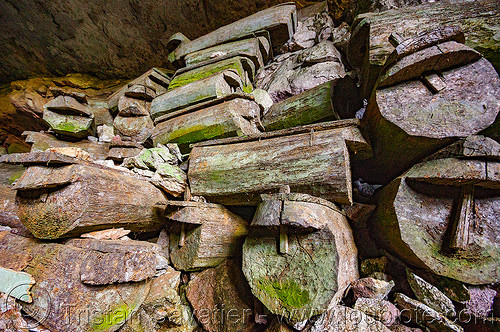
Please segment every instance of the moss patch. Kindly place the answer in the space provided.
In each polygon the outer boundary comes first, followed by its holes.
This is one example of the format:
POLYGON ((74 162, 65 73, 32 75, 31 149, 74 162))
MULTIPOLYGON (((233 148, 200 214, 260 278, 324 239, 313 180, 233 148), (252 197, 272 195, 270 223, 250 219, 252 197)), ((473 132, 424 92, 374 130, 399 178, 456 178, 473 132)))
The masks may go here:
POLYGON ((93 318, 92 327, 94 331, 104 331, 109 329, 114 326, 121 325, 123 324, 129 319, 133 309, 124 303, 115 309, 108 312, 107 313, 93 318))
POLYGON ((307 290, 303 290, 299 285, 292 281, 271 281, 267 279, 261 279, 256 282, 257 288, 261 290, 271 297, 278 298, 282 302, 284 306, 294 308, 300 308, 309 303, 309 294, 307 290))

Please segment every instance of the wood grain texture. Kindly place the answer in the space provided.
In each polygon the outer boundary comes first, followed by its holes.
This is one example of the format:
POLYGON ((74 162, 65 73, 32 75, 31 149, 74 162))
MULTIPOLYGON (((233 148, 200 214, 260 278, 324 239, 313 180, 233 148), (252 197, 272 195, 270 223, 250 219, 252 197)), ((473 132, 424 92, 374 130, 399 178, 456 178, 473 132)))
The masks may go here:
POLYGON ((35 166, 28 168, 16 184, 17 193, 16 202, 20 219, 31 232, 37 237, 47 239, 55 239, 61 237, 70 237, 91 231, 114 227, 121 227, 135 231, 148 231, 159 229, 162 223, 162 217, 154 207, 157 202, 165 202, 165 197, 162 192, 151 184, 132 175, 113 170, 80 165, 71 165, 58 168, 35 166))

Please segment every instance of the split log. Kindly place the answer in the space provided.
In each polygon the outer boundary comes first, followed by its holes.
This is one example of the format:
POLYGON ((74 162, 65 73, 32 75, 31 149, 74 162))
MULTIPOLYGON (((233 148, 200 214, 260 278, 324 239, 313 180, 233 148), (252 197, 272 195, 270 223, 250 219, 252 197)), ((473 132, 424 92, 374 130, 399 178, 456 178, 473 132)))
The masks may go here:
POLYGON ((82 101, 82 99, 77 100, 77 99, 71 96, 61 95, 50 101, 44 105, 44 109, 59 113, 71 115, 78 115, 90 117, 94 115, 93 114, 90 109, 88 105, 82 101))
POLYGON ((81 282, 80 271, 89 256, 98 254, 96 250, 82 249, 67 245, 40 242, 34 239, 30 239, 14 235, 7 232, 0 232, 0 263, 2 267, 24 272, 32 275, 36 282, 32 288, 33 302, 29 304, 21 303, 23 309, 27 314, 43 324, 47 328, 53 331, 69 330, 74 331, 89 331, 93 330, 112 331, 118 330, 140 306, 147 297, 150 283, 146 281, 108 285, 104 287, 88 286, 81 282))
POLYGON ((493 124, 500 110, 500 79, 494 68, 484 58, 474 61, 480 55, 463 45, 451 41, 427 48, 406 56, 387 68, 380 76, 381 86, 373 93, 362 121, 369 130, 370 138, 374 152, 373 159, 363 166, 362 178, 370 182, 387 183, 417 162, 456 140, 480 132, 493 124), (441 70, 438 76, 421 81, 422 70, 441 70), (474 62, 464 65, 464 61, 474 62), (460 66, 450 70, 450 66, 460 66))
POLYGON ((114 120, 113 126, 118 132, 122 137, 126 137, 136 142, 141 143, 145 142, 153 134, 154 124, 149 114, 145 116, 126 116, 118 115, 114 120))
POLYGON ((156 96, 156 92, 155 89, 147 85, 141 84, 129 84, 127 89, 125 92, 125 96, 128 97, 135 98, 133 99, 145 100, 149 102, 153 100, 156 96))
POLYGON ((256 70, 264 66, 272 55, 270 41, 268 36, 258 36, 215 46, 188 54, 185 57, 185 65, 188 67, 213 59, 225 57, 243 56, 249 59, 254 63, 256 70))
POLYGON ((165 211, 165 218, 171 221, 170 232, 170 258, 176 269, 188 271, 198 270, 203 268, 216 266, 228 258, 241 256, 241 246, 247 233, 247 222, 221 205, 208 203, 187 201, 168 201, 165 211))
POLYGON ((436 2, 421 5, 417 7, 408 7, 376 13, 367 13, 359 15, 353 23, 353 31, 348 52, 348 57, 352 65, 360 68, 364 67, 362 79, 365 90, 365 97, 369 97, 381 70, 395 48, 389 41, 390 33, 396 33, 405 39, 429 30, 439 29, 451 24, 460 28, 465 34, 465 44, 481 52, 498 71, 500 67, 497 54, 500 48, 500 44, 494 37, 499 28, 499 22, 500 14, 498 10, 498 2, 494 0, 436 2))
POLYGON ((253 319, 253 299, 240 267, 235 261, 228 260, 214 268, 206 269, 197 275, 189 283, 186 290, 186 296, 193 308, 194 314, 207 332, 239 331, 251 331, 256 329, 255 323, 253 319))
POLYGON ((331 202, 304 194, 285 194, 262 195, 262 202, 259 206, 252 222, 248 236, 243 246, 243 271, 250 285, 253 294, 274 314, 283 316, 295 323, 323 313, 331 303, 336 304, 340 301, 347 286, 358 278, 357 251, 348 221, 338 208, 331 202))
POLYGON ((45 152, 41 152, 19 153, 0 156, 0 163, 15 164, 27 166, 32 165, 58 166, 62 165, 77 164, 90 165, 94 164, 91 161, 82 159, 65 154, 54 151, 48 151, 49 149, 45 152))
POLYGON ((135 231, 150 231, 161 228, 162 217, 154 205, 159 202, 165 202, 165 198, 161 191, 149 183, 129 174, 113 170, 81 165, 71 165, 55 168, 39 166, 33 166, 28 168, 15 184, 14 188, 18 190, 16 200, 19 218, 35 237, 46 239, 54 239, 62 237, 69 237, 92 231, 114 227, 121 227, 135 231))
POLYGON ((105 160, 108 154, 110 147, 110 143, 98 142, 94 142, 87 140, 81 140, 77 142, 71 142, 58 140, 55 136, 47 133, 35 132, 31 131, 22 132, 26 137, 25 141, 32 144, 31 151, 34 152, 44 151, 50 148, 67 147, 74 147, 79 148, 89 153, 90 157, 94 160, 105 160))
POLYGON ((145 100, 141 100, 133 98, 126 96, 121 96, 118 102, 118 107, 119 115, 124 116, 142 116, 149 115, 149 112, 151 103, 145 100))
POLYGON ((500 163, 496 161, 446 158, 426 162, 416 165, 405 174, 392 182, 382 191, 378 208, 374 216, 374 225, 378 240, 381 245, 411 264, 431 271, 436 274, 471 284, 483 284, 499 282, 498 261, 500 254, 500 246, 497 240, 495 230, 499 228, 500 214, 500 163))
POLYGON ((190 157, 190 164, 188 175, 192 195, 205 197, 215 202, 228 205, 258 205, 260 193, 275 192, 283 185, 289 185, 293 190, 314 195, 343 204, 352 204, 352 199, 349 150, 358 158, 366 158, 370 153, 370 146, 363 138, 357 126, 359 120, 345 120, 294 128, 244 137, 223 139, 194 144, 190 157))
POLYGON ((190 143, 194 143, 211 139, 254 134, 260 133, 260 106, 251 98, 239 95, 231 95, 235 99, 224 98, 220 98, 209 103, 205 103, 206 108, 195 110, 191 113, 184 110, 167 114, 161 118, 166 120, 157 124, 154 129, 152 137, 154 145, 161 144, 165 144, 170 142, 177 143, 181 149, 186 150, 190 143))
POLYGON ((163 70, 156 68, 152 68, 145 73, 139 77, 135 79, 112 94, 108 99, 108 107, 111 109, 117 108, 119 100, 122 96, 124 96, 129 87, 133 85, 138 84, 144 85, 154 89, 157 96, 167 91, 170 80, 167 72, 163 70))
POLYGON ((225 71, 191 83, 165 93, 155 98, 152 102, 150 112, 153 119, 168 113, 200 103, 219 98, 234 92, 238 89, 242 89, 243 84, 238 73, 232 70, 225 70, 225 71))
POLYGON ((204 62, 180 69, 176 73, 169 85, 169 91, 188 84, 205 78, 229 69, 238 73, 243 85, 242 87, 244 92, 252 92, 253 88, 252 84, 255 74, 256 68, 252 61, 248 58, 240 56, 234 56, 236 57, 226 58, 228 57, 210 59, 204 62))
POLYGON ((267 9, 220 28, 210 33, 191 41, 183 41, 168 57, 170 62, 178 62, 182 63, 184 58, 187 54, 252 35, 257 32, 264 30, 269 31, 273 49, 279 49, 279 47, 289 40, 296 30, 297 24, 297 15, 295 3, 284 3, 267 9))
POLYGON ((273 104, 269 110, 262 118, 262 123, 267 131, 278 130, 324 121, 337 120, 340 118, 333 105, 333 98, 335 82, 330 81, 322 84, 278 103, 273 104))

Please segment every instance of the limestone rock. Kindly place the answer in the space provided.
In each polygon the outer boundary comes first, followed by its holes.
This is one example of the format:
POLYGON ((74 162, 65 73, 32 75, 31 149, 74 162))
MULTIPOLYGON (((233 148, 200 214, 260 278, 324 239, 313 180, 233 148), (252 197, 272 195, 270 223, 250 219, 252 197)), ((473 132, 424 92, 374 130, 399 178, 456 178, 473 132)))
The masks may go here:
POLYGON ((447 332, 448 331, 462 332, 463 328, 453 322, 433 309, 418 301, 412 299, 403 294, 397 293, 394 301, 396 305, 401 311, 402 316, 403 316, 415 323, 425 328, 426 327, 432 330, 447 332))
POLYGON ((450 299, 444 295, 441 291, 421 278, 417 275, 408 270, 407 271, 407 275, 408 281, 417 299, 428 306, 442 314, 448 317, 455 317, 456 315, 455 307, 450 299))
POLYGON ((490 316, 493 310, 493 306, 494 300, 497 294, 496 290, 486 287, 468 287, 471 299, 465 303, 465 307, 466 313, 470 314, 476 317, 486 317, 490 316))
POLYGON ((114 136, 114 131, 113 126, 104 125, 97 127, 97 133, 99 138, 99 142, 101 142, 110 143, 112 139, 115 135, 114 136))
POLYGON ((125 116, 118 115, 114 120, 113 126, 122 137, 128 138, 139 143, 143 143, 153 134, 154 123, 149 115, 133 117, 125 116))
POLYGON ((381 272, 385 273, 387 272, 388 262, 389 264, 387 257, 383 256, 381 256, 383 257, 366 259, 361 261, 360 270, 362 276, 367 276, 375 272, 381 272))
POLYGON ((383 323, 384 325, 389 326, 396 324, 400 314, 399 310, 391 303, 385 300, 373 298, 358 298, 355 303, 354 309, 364 312, 364 313, 373 317, 377 320, 383 323))
POLYGON ((350 286, 353 291, 355 299, 361 298, 378 299, 382 300, 386 298, 394 286, 395 285, 394 281, 388 282, 367 277, 368 278, 363 278, 356 281, 350 286))

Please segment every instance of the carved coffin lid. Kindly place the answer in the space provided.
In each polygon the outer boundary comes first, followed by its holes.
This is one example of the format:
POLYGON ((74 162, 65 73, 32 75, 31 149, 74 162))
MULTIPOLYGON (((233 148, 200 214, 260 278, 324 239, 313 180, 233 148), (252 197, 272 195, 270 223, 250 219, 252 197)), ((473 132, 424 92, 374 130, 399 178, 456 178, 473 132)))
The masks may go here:
POLYGON ((231 69, 238 73, 241 79, 243 86, 245 92, 251 92, 253 89, 252 84, 255 74, 256 69, 254 63, 249 58, 240 56, 235 56, 231 57, 223 57, 211 59, 201 63, 199 63, 189 67, 185 67, 177 71, 169 86, 169 91, 174 89, 223 71, 229 69, 231 69))
POLYGON ((58 134, 70 136, 78 138, 82 138, 86 137, 90 135, 94 132, 94 118, 93 113, 91 116, 85 115, 63 114, 58 112, 54 112, 46 108, 43 113, 43 119, 48 125, 52 131, 58 134))
POLYGON ((349 161, 349 150, 356 157, 362 158, 370 155, 371 149, 360 133, 357 120, 342 120, 241 137, 227 138, 194 144, 190 157, 189 178, 193 195, 199 195, 209 198, 213 201, 231 205, 256 205, 259 201, 258 196, 263 193, 276 192, 280 186, 289 185, 293 190, 311 194, 337 202, 351 202, 351 181, 349 161))
POLYGON ((52 165, 84 164, 92 164, 91 162, 87 161, 65 154, 53 151, 46 152, 37 152, 23 153, 9 154, 0 156, 0 163, 19 164, 27 166, 32 165, 43 165, 47 166, 52 165))
POLYGON ((213 221, 217 219, 217 213, 223 207, 219 204, 191 201, 168 201, 164 204, 159 206, 165 209, 165 218, 176 222, 195 225, 201 225, 208 221, 213 221))
POLYGON ((337 206, 333 203, 324 199, 305 194, 295 193, 279 193, 275 194, 265 194, 261 195, 262 202, 259 205, 252 221, 251 227, 277 227, 281 225, 285 225, 294 228, 306 230, 318 230, 325 226, 328 220, 319 220, 312 209, 300 209, 302 213, 297 214, 291 206, 296 202, 310 203, 310 205, 320 205, 324 208, 328 208, 338 212, 342 213, 337 206))
POLYGON ((185 57, 185 62, 187 67, 190 67, 199 63, 203 63, 211 59, 219 59, 227 57, 239 56, 243 56, 250 59, 254 64, 256 69, 262 67, 272 55, 272 51, 268 33, 267 36, 261 36, 248 38, 228 43, 215 46, 188 54, 185 57))
POLYGON ((149 86, 142 84, 130 84, 125 92, 125 96, 148 101, 152 101, 155 96, 156 98, 156 90, 153 88, 149 86))
POLYGON ((243 84, 240 77, 236 71, 232 70, 227 70, 174 89, 156 97, 151 104, 151 115, 153 119, 168 113, 197 104, 222 97, 241 89, 243 84))
POLYGON ((244 37, 263 30, 269 31, 273 48, 278 47, 290 39, 295 32, 297 25, 297 16, 295 3, 287 2, 267 9, 220 28, 208 34, 191 41, 181 42, 179 46, 169 55, 169 61, 174 62, 183 59, 187 54, 244 37))
POLYGON ((380 232, 378 237, 393 251, 413 264, 430 270, 434 273, 471 284, 482 284, 498 282, 500 278, 498 261, 500 257, 500 248, 497 231, 499 227, 500 217, 500 163, 496 161, 444 158, 417 164, 401 177, 395 180, 382 191, 380 205, 374 219, 380 232))
POLYGON ((66 95, 60 95, 54 99, 53 99, 44 105, 44 110, 49 110, 53 112, 70 115, 78 115, 93 118, 93 114, 88 105, 79 101, 72 96, 66 95))

